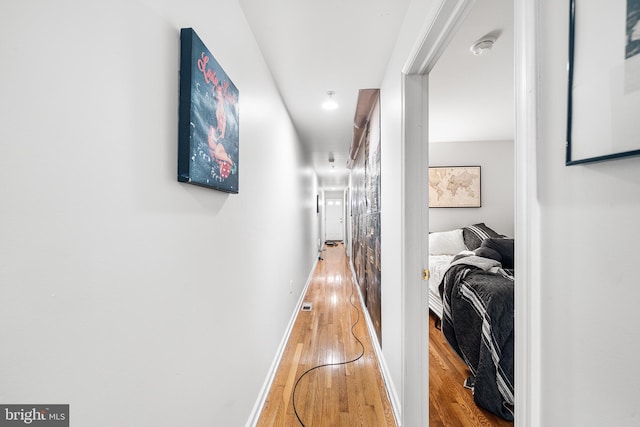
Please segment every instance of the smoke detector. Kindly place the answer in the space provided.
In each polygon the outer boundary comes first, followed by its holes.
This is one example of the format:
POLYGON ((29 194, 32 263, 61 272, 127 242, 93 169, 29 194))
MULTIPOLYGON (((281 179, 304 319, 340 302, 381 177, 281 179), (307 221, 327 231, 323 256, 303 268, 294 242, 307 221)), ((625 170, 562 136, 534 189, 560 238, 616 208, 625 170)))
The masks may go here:
POLYGON ((492 36, 488 36, 482 38, 477 41, 472 45, 471 44, 470 50, 474 55, 479 56, 483 55, 487 53, 492 49, 495 42, 496 42, 496 38, 492 36))

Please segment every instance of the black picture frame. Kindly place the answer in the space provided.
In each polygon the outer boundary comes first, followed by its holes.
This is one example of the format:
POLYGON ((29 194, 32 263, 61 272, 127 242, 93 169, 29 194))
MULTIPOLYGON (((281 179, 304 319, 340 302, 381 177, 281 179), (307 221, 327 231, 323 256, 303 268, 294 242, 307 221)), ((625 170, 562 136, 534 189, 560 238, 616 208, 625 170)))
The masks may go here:
POLYGON ((192 28, 183 28, 180 32, 181 51, 180 56, 180 86, 179 103, 178 168, 177 177, 178 181, 236 194, 239 190, 239 91, 208 49, 192 28))
POLYGON ((633 31, 640 31, 640 0, 613 0, 605 3, 595 2, 581 2, 581 9, 577 8, 578 0, 569 0, 570 14, 569 30, 566 156, 564 163, 568 166, 605 161, 640 155, 640 120, 626 113, 633 110, 640 111, 640 39, 632 40, 633 31), (611 46, 606 52, 595 50, 586 54, 591 39, 611 37, 611 46), (625 25, 626 38, 617 36, 622 33, 622 28, 612 28, 611 22, 620 22, 620 26, 625 25), (604 16, 594 6, 603 6, 610 15, 604 16), (626 14, 620 12, 626 2, 626 14), (623 77, 616 79, 611 77, 614 73, 623 77), (576 82, 576 69, 581 78, 576 82), (604 80, 602 76, 610 77, 611 81, 604 80), (610 55, 616 55, 612 61, 610 55))

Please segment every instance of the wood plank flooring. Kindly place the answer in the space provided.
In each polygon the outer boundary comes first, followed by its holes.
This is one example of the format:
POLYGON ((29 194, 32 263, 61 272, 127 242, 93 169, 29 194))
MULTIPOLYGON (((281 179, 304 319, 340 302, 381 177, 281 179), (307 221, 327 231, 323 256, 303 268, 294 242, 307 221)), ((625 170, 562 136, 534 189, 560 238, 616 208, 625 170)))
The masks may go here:
MULTIPOLYGON (((324 261, 319 261, 304 300, 312 303, 312 310, 299 312, 258 422, 258 427, 329 426, 395 427, 396 425, 363 315, 358 295, 353 284, 344 245, 333 247, 327 247, 323 254, 324 261), (358 358, 363 349, 351 332, 354 323, 353 331, 365 348, 363 356, 353 363, 317 368, 300 378, 304 372, 319 365, 348 361, 358 358), (292 403, 295 388, 296 411, 292 403)), ((470 371, 453 351, 440 331, 434 328, 434 315, 430 319, 430 383, 429 410, 431 427, 513 427, 513 424, 477 407, 470 391, 462 386, 470 371)))
POLYGON ((342 426, 395 427, 396 424, 365 321, 358 295, 352 280, 344 246, 340 244, 335 247, 327 247, 323 254, 324 260, 318 262, 304 300, 312 303, 312 310, 299 312, 257 425, 282 427, 299 426, 342 426), (316 368, 312 368, 323 364, 338 364, 316 368), (295 389, 295 411, 292 403, 295 389), (339 364, 350 360, 356 360, 351 363, 339 364), (302 375, 311 368, 309 373, 302 375))
POLYGON ((430 314, 429 333, 429 355, 430 359, 429 376, 429 427, 473 427, 478 426, 513 427, 513 423, 505 420, 477 406, 474 401, 470 390, 463 387, 464 380, 470 375, 470 371, 450 346, 441 331, 435 328, 435 315, 430 314))

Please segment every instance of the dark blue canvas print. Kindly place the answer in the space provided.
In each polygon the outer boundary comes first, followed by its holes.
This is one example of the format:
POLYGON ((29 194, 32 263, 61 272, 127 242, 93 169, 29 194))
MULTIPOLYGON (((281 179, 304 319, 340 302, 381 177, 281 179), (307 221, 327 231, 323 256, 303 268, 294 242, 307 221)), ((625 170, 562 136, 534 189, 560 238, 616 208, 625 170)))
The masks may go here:
POLYGON ((179 119, 178 181, 199 185, 231 193, 238 193, 239 171, 239 113, 238 109, 239 93, 237 88, 192 28, 181 29, 180 105, 179 119))
POLYGON ((627 40, 625 56, 627 59, 640 54, 640 0, 627 0, 627 17, 626 28, 627 40))

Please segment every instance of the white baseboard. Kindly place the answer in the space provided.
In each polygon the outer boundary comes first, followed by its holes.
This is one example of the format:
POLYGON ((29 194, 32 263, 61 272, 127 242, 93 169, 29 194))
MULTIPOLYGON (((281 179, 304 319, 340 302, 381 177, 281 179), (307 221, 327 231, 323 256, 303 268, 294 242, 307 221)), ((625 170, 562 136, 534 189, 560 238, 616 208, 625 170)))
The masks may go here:
POLYGON ((279 346, 275 357, 271 365, 264 383, 261 389, 245 427, 255 427, 257 424, 272 384, 275 378, 276 373, 284 352, 287 343, 292 331, 296 318, 300 310, 308 288, 310 284, 319 259, 318 255, 313 265, 304 288, 301 293, 279 346))
POLYGON ((396 388, 394 384, 375 331, 374 326, 361 293, 360 287, 358 283, 353 265, 350 259, 349 263, 353 281, 357 289, 364 315, 367 325, 372 344, 378 360, 382 377, 389 397, 393 412, 396 421, 396 425, 401 426, 402 424, 401 403, 396 388))
MULTIPOLYGON (((287 343, 292 331, 297 315, 300 310, 318 262, 318 258, 316 258, 304 288, 300 295, 299 299, 277 351, 276 355, 269 370, 265 381, 260 391, 253 409, 247 422, 245 427, 255 427, 258 421, 277 371, 277 369, 281 361, 287 343)), ((365 319, 373 347, 378 360, 382 376, 391 404, 394 415, 397 425, 401 425, 401 404, 389 370, 377 338, 374 327, 364 301, 358 284, 353 266, 350 260, 349 264, 353 281, 356 287, 363 311, 363 315, 365 319)))

